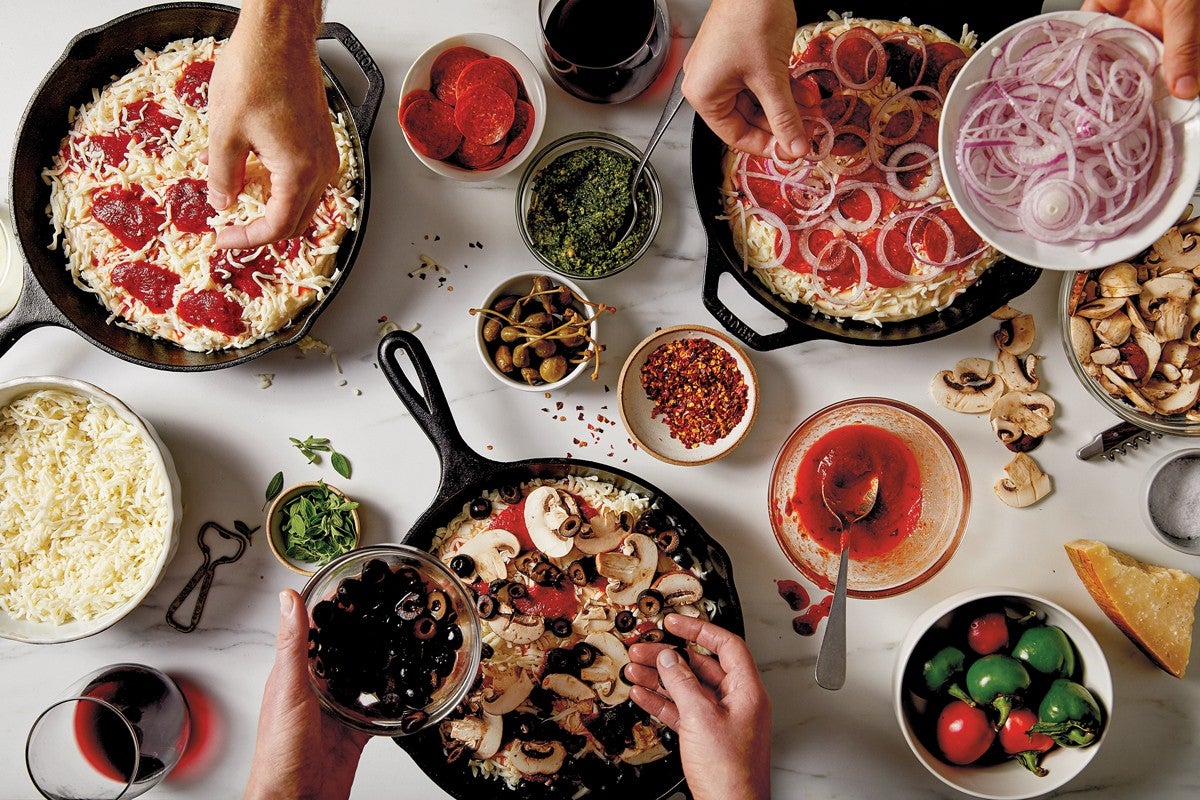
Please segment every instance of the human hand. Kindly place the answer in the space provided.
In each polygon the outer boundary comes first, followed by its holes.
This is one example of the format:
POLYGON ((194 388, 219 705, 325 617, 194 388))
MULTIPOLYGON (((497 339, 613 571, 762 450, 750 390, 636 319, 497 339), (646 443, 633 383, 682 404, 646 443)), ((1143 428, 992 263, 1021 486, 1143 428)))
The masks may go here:
POLYGON ((770 702, 749 649, 741 638, 709 622, 673 613, 664 620, 667 630, 716 654, 712 658, 689 650, 686 662, 672 646, 640 643, 630 647, 631 664, 625 668, 625 676, 634 684, 630 694, 635 703, 677 732, 684 774, 695 800, 765 800, 770 797, 770 702))
POLYGON ((1184 100, 1196 99, 1200 72, 1200 8, 1195 0, 1085 0, 1081 10, 1112 14, 1140 26, 1164 41, 1164 77, 1172 94, 1184 100))
POLYGON ((259 720, 255 752, 244 800, 281 800, 299 798, 334 800, 348 797, 362 750, 370 736, 346 727, 322 711, 307 679, 308 618, 302 601, 296 591, 286 590, 280 594, 281 613, 275 661, 266 683, 259 720))
POLYGON ((339 161, 315 41, 321 10, 318 0, 246 0, 234 31, 215 64, 209 92, 208 201, 218 212, 234 204, 244 184, 247 155, 252 149, 270 175, 270 193, 265 215, 243 226, 228 226, 217 231, 216 247, 249 249, 303 234, 328 184, 337 172, 339 161))
MULTIPOLYGON (((693 44, 684 60, 684 94, 695 110, 716 134, 731 147, 758 155, 769 155, 773 138, 778 142, 781 156, 800 157, 811 150, 809 135, 801 118, 802 112, 792 94, 789 67, 797 20, 793 0, 713 0, 693 44)), ((810 105, 819 101, 816 97, 803 99, 810 105)))

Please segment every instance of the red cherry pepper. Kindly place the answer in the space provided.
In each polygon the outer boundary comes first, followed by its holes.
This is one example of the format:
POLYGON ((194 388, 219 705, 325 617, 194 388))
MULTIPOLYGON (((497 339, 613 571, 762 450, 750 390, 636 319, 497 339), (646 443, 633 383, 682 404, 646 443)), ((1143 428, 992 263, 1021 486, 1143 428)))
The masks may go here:
POLYGON ((967 636, 968 643, 972 650, 981 656, 994 653, 1007 646, 1009 641, 1009 635, 1006 616, 1001 612, 994 612, 977 617, 970 623, 967 636))
POLYGON ((1032 709, 1021 707, 1011 711, 999 733, 999 741, 1004 751, 1019 761, 1026 768, 1039 777, 1046 775, 1047 771, 1039 764, 1041 755, 1055 746, 1054 740, 1046 734, 1034 732, 1030 730, 1038 721, 1037 715, 1032 709))
POLYGON ((955 700, 947 705, 939 715, 936 729, 938 745, 945 760, 958 765, 965 765, 975 762, 986 753, 994 740, 996 733, 987 715, 981 708, 972 706, 960 700, 955 700))

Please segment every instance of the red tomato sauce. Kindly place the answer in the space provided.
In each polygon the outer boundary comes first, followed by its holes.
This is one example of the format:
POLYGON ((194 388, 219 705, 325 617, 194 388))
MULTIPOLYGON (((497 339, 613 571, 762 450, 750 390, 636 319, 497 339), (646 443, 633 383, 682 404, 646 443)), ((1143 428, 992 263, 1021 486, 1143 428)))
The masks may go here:
POLYGON ((906 443, 892 432, 871 425, 855 424, 835 429, 822 437, 807 451, 798 468, 791 505, 803 528, 818 545, 835 554, 841 548, 838 521, 823 503, 821 492, 823 475, 831 492, 830 501, 837 507, 853 507, 864 494, 871 477, 879 478, 878 497, 874 507, 864 519, 848 527, 848 538, 851 557, 860 560, 884 556, 898 546, 915 528, 921 514, 922 494, 920 471, 915 458, 906 443))
POLYGON ((123 288, 131 295, 141 301, 154 313, 164 313, 172 307, 174 291, 180 280, 180 276, 165 268, 142 261, 137 261, 119 264, 110 272, 110 280, 113 285, 123 288))
POLYGON ((178 231, 190 233, 204 233, 212 230, 207 220, 216 213, 207 200, 207 184, 201 180, 190 178, 185 178, 166 188, 165 201, 171 217, 172 223, 178 231))
POLYGON ((191 291, 181 297, 177 305, 178 315, 186 322, 195 326, 205 327, 234 337, 245 332, 246 327, 242 317, 244 310, 242 306, 219 291, 207 289, 198 291, 191 291))
POLYGON ((207 87, 213 72, 214 64, 212 60, 190 62, 184 69, 174 88, 175 94, 179 99, 193 108, 202 109, 207 107, 207 87))
POLYGON ((140 250, 155 236, 165 220, 165 215, 154 199, 146 195, 140 187, 134 184, 128 189, 115 186, 93 196, 92 216, 103 224, 115 237, 132 250, 140 250))
POLYGON ((544 586, 532 582, 528 587, 528 596, 512 602, 514 606, 521 613, 541 616, 547 619, 564 618, 573 619, 579 609, 575 585, 564 579, 561 586, 544 586))

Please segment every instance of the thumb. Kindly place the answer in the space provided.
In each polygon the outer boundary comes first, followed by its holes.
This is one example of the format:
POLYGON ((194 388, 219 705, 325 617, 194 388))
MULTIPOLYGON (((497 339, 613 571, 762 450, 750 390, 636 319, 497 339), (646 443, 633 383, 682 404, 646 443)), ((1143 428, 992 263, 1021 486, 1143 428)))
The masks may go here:
POLYGON ((656 666, 660 682, 677 707, 681 722, 685 725, 694 720, 701 709, 712 702, 710 697, 702 687, 690 667, 674 648, 666 648, 660 652, 656 660, 656 666))
POLYGON ((207 156, 208 164, 208 202, 217 211, 227 209, 244 185, 245 167, 249 149, 245 143, 230 136, 220 134, 215 128, 211 132, 207 156))
POLYGON ((280 623, 276 646, 276 654, 271 676, 272 681, 289 690, 294 689, 307 692, 308 640, 309 627, 307 613, 299 596, 294 590, 288 589, 280 593, 280 623))
POLYGON ((1168 87, 1174 96, 1187 100, 1194 99, 1197 95, 1198 86, 1197 82, 1200 65, 1200 17, 1194 11, 1190 2, 1169 2, 1163 6, 1164 76, 1168 87))
POLYGON ((785 71, 782 75, 773 75, 767 83, 754 89, 755 95, 762 107, 773 134, 788 156, 795 158, 805 155, 811 150, 809 135, 802 120, 792 92, 788 75, 785 71))

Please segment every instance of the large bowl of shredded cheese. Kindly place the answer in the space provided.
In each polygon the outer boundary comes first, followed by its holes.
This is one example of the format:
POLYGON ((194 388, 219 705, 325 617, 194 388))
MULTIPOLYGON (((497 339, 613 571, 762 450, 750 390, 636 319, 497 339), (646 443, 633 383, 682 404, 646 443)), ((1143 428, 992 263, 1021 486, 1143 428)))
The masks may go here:
POLYGON ((121 401, 89 383, 61 377, 27 377, 0 383, 0 637, 34 643, 57 643, 83 638, 110 627, 137 606, 156 585, 176 549, 181 516, 179 481, 170 454, 151 426, 121 401))

